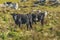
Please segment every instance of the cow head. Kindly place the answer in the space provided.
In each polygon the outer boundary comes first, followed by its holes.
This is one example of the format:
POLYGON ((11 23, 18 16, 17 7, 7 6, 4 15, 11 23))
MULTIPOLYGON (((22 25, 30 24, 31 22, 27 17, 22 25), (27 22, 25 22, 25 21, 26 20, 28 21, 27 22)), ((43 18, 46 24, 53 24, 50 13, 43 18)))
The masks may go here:
POLYGON ((14 13, 12 14, 11 14, 14 20, 17 20, 17 17, 18 15, 14 13))

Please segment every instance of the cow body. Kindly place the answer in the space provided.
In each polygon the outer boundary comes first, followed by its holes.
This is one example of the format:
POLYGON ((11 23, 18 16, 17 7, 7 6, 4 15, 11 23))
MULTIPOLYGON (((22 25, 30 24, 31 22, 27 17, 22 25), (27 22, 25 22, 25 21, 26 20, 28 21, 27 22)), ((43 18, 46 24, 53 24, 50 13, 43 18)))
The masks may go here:
POLYGON ((20 28, 22 24, 26 24, 27 26, 27 30, 29 26, 32 30, 32 24, 35 23, 36 25, 36 22, 41 22, 42 27, 44 24, 44 18, 46 13, 47 15, 47 12, 38 12, 36 13, 24 14, 14 14, 16 13, 12 14, 12 15, 15 22, 15 24, 19 25, 20 28))
POLYGON ((32 14, 32 19, 35 24, 37 23, 35 22, 41 22, 42 27, 44 24, 44 19, 47 15, 47 14, 46 10, 45 12, 38 12, 34 14, 32 14))
POLYGON ((27 26, 27 30, 29 26, 31 29, 32 27, 32 17, 31 17, 29 13, 29 15, 21 14, 12 14, 13 18, 15 22, 15 24, 19 25, 20 28, 21 26, 21 24, 26 24, 27 26))
POLYGON ((38 19, 37 20, 37 15, 36 14, 32 14, 32 22, 36 24, 36 22, 38 19))

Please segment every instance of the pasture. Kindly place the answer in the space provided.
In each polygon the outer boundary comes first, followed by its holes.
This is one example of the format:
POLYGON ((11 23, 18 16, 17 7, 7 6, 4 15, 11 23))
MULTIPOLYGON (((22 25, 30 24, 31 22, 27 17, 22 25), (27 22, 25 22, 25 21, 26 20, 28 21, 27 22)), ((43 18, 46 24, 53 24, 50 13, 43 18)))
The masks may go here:
POLYGON ((0 8, 0 40, 60 40, 60 6, 57 7, 53 6, 42 6, 38 5, 37 7, 31 7, 33 4, 32 5, 33 1, 35 1, 35 0, 31 1, 33 0, 31 0, 27 2, 20 2, 17 0, 1 0, 0 3, 2 3, 6 1, 18 2, 19 3, 19 8, 20 9, 14 10, 16 9, 6 8, 0 8), (31 31, 30 29, 28 30, 27 31, 26 26, 24 23, 21 30, 18 26, 19 25, 15 25, 14 21, 11 15, 9 15, 13 13, 13 12, 21 14, 21 13, 25 14, 31 12, 33 10, 37 10, 48 11, 48 15, 45 19, 44 22, 45 20, 44 25, 44 26, 43 28, 38 21, 37 24, 33 24, 33 28, 31 31), (29 7, 25 8, 20 7, 21 6, 27 6, 29 7), (43 30, 42 31, 42 29, 43 29, 43 30))
POLYGON ((0 3, 9 2, 7 1, 14 2, 18 2, 20 0, 0 0, 0 3))

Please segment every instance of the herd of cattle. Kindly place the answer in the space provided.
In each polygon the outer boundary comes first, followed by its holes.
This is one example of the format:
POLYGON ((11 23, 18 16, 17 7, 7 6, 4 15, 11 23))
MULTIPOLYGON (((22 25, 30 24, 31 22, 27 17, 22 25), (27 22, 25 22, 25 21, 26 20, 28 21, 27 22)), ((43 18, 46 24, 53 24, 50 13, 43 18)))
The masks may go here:
MULTIPOLYGON (((54 5, 58 4, 56 5, 60 4, 60 0, 36 0, 32 3, 34 3, 34 6, 41 5, 45 5, 47 3, 53 5, 54 5)), ((28 0, 21 0, 21 2, 26 2, 30 0, 28 0)))
POLYGON ((47 11, 43 12, 39 10, 37 11, 36 12, 36 13, 31 12, 27 14, 14 14, 16 13, 11 14, 14 20, 16 25, 19 25, 20 28, 22 25, 22 24, 26 24, 27 25, 27 29, 30 28, 32 29, 32 26, 34 22, 36 25, 36 22, 41 22, 41 26, 45 25, 44 24, 44 19, 47 14, 47 11))

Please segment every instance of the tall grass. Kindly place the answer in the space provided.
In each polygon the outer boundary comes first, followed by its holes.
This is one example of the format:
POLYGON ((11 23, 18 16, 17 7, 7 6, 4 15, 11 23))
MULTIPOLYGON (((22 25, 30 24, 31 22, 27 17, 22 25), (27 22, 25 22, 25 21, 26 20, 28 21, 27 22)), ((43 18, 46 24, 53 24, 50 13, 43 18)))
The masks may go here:
MULTIPOLYGON (((0 8, 0 40, 60 40, 60 14, 59 16, 60 12, 60 6, 56 7, 52 6, 54 7, 50 6, 42 6, 38 5, 38 7, 31 7, 33 4, 32 5, 33 1, 31 0, 27 1, 29 2, 25 2, 25 4, 22 2, 18 3, 21 4, 18 6, 23 6, 21 5, 25 6, 24 5, 29 7, 25 8, 19 7, 20 10, 17 9, 17 10, 9 8, 0 8), (12 12, 19 13, 20 14, 21 13, 25 14, 23 13, 28 13, 32 11, 33 10, 39 10, 39 9, 43 11, 48 11, 48 15, 45 19, 44 21, 45 21, 44 23, 44 27, 41 26, 40 22, 37 22, 37 24, 33 24, 33 29, 32 30, 28 30, 25 28, 27 28, 23 23, 22 29, 19 28, 17 24, 16 26, 15 23, 11 15, 12 12), (8 10, 8 11, 7 12, 7 10, 8 10), (52 28, 52 29, 51 30, 51 28, 52 28)), ((4 3, 6 1, 19 2, 19 0, 1 0, 0 3, 4 3)))

